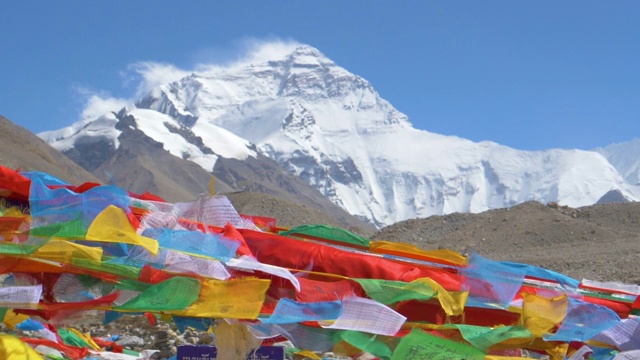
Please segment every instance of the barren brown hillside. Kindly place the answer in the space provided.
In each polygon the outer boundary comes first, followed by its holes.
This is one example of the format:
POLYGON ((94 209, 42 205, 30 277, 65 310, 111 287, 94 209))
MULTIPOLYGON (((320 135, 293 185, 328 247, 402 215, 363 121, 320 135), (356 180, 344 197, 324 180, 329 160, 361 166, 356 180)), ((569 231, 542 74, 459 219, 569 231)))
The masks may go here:
POLYGON ((640 203, 595 205, 576 209, 559 206, 553 203, 546 205, 536 202, 528 202, 508 209, 500 209, 477 214, 455 214, 403 221, 382 229, 372 238, 408 242, 425 249, 448 248, 466 254, 476 252, 490 259, 521 262, 545 267, 579 279, 584 278, 640 284, 640 203))
POLYGON ((97 178, 63 155, 29 131, 21 127, 16 125, 1 115, 0 116, 0 165, 14 169, 20 169, 24 171, 30 171, 34 170, 45 172, 71 183, 77 184, 89 181, 96 182, 100 182, 97 178))

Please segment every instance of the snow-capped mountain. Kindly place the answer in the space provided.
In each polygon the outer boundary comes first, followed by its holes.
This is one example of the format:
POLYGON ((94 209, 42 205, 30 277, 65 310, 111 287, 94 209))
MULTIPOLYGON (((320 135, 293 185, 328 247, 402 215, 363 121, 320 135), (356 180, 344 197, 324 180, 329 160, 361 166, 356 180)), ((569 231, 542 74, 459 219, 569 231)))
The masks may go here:
POLYGON ((636 138, 632 140, 622 143, 612 144, 603 148, 599 148, 595 150, 604 156, 630 184, 636 185, 640 185, 640 139, 636 138))
MULTIPOLYGON (((265 155, 304 180, 342 208, 379 226, 390 224, 405 219, 456 212, 477 212, 514 205, 529 200, 545 202, 556 201, 563 205, 582 206, 596 203, 600 197, 611 190, 617 190, 627 198, 635 200, 639 192, 599 152, 575 150, 520 151, 491 142, 477 143, 457 137, 440 135, 413 128, 408 118, 379 96, 370 83, 340 67, 313 47, 302 45, 253 63, 209 68, 155 88, 141 99, 121 112, 134 118, 136 127, 175 155, 193 161, 210 172, 219 157, 241 159, 265 155)), ((68 128, 40 134, 42 138, 61 151, 71 151, 78 144, 101 140, 115 148, 119 145, 116 114, 106 114, 96 119, 77 123, 68 128)))

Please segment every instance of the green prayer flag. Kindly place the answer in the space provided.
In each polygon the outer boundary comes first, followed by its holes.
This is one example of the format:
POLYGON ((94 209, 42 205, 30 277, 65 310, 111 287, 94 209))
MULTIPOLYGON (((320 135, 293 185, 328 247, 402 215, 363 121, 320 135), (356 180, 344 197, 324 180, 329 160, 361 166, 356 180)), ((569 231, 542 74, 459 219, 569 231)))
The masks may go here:
POLYGON ((86 236, 88 225, 85 221, 78 219, 77 220, 58 222, 34 228, 30 230, 30 235, 50 238, 52 237, 76 240, 84 240, 86 236))
POLYGON ((197 300, 200 293, 201 285, 199 281, 193 278, 181 277, 175 277, 152 286, 142 292, 132 299, 120 306, 114 307, 114 310, 147 311, 151 312, 156 311, 183 310, 197 300))
POLYGON ((124 348, 122 352, 123 354, 128 355, 139 357, 140 355, 140 353, 133 350, 130 350, 126 348, 124 348))
POLYGON ((416 281, 408 283, 406 282, 375 279, 355 279, 363 288, 370 298, 386 305, 408 300, 428 300, 434 297, 436 293, 427 283, 416 281))
POLYGON ((485 353, 471 346, 450 340, 431 335, 421 330, 416 328, 403 338, 393 353, 391 360, 477 360, 485 358, 485 353))
POLYGON ((338 338, 363 351, 382 359, 390 359, 392 354, 391 349, 384 342, 377 340, 377 336, 357 331, 342 331, 338 333, 337 332, 338 338))
POLYGON ((325 225, 302 225, 286 231, 279 232, 279 235, 286 236, 316 237, 315 238, 331 240, 336 242, 354 245, 368 249, 370 244, 369 240, 344 229, 332 227, 325 225))
POLYGON ((145 283, 137 280, 131 279, 121 279, 116 285, 115 283, 115 288, 119 290, 129 290, 142 292, 153 286, 153 284, 145 283))
POLYGON ((485 351, 490 347, 494 345, 513 338, 533 338, 533 336, 529 330, 520 326, 501 326, 493 329, 485 327, 470 325, 455 325, 459 330, 464 339, 477 348, 485 351))
POLYGON ((79 337, 73 332, 65 328, 61 328, 63 329, 58 329, 58 333, 63 342, 68 345, 79 347, 90 347, 90 345, 84 340, 79 337))
POLYGON ((29 237, 29 239, 22 243, 15 243, 0 241, 0 254, 5 255, 29 255, 33 253, 41 247, 48 243, 49 239, 42 238, 38 237, 29 237))
POLYGON ((112 263, 104 261, 97 263, 94 261, 89 259, 73 258, 72 261, 72 265, 87 269, 93 270, 110 274, 119 276, 119 277, 131 279, 138 279, 141 269, 137 267, 112 263))

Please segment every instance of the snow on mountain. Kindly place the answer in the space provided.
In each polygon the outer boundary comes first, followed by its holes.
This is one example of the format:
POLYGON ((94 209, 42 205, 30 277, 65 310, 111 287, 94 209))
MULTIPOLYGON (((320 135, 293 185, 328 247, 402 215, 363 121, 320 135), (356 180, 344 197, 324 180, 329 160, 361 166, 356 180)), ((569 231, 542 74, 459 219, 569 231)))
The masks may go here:
MULTIPOLYGON (((169 115, 156 111, 131 107, 123 109, 125 114, 133 117, 136 127, 154 140, 162 143, 165 149, 175 156, 189 160, 199 165, 204 169, 211 172, 219 156, 238 159, 242 160, 249 156, 256 156, 256 152, 248 141, 224 129, 214 125, 203 123, 196 127, 203 135, 201 142, 195 141, 193 133, 180 122, 169 115)), ((108 113, 92 121, 84 120, 76 123, 69 127, 54 131, 44 132, 38 135, 44 140, 63 153, 77 145, 106 140, 111 143, 113 149, 119 148, 118 137, 121 133, 116 126, 119 120, 116 114, 108 113)))
POLYGON ((120 133, 115 126, 118 121, 114 113, 107 113, 94 119, 79 121, 68 127, 52 131, 43 132, 37 135, 59 151, 64 152, 80 143, 89 144, 102 140, 106 140, 111 143, 114 148, 119 147, 118 138, 120 133))
MULTIPOLYGON (((122 110, 134 118, 139 129, 157 141, 173 154, 193 161, 210 171, 218 156, 241 159, 261 153, 308 182, 331 200, 351 213, 362 217, 379 226, 390 224, 404 219, 456 212, 478 212, 494 208, 506 207, 530 200, 545 202, 556 201, 563 205, 580 206, 593 204, 609 190, 616 190, 631 199, 636 199, 637 188, 630 185, 602 155, 596 152, 575 150, 520 151, 490 142, 477 143, 456 137, 439 135, 413 128, 407 117, 378 95, 370 83, 338 66, 313 47, 303 45, 274 54, 267 60, 204 69, 173 82, 157 86, 133 106, 122 110)), ((55 147, 64 149, 88 136, 93 123, 84 122, 62 130, 40 135, 55 147)), ((104 129, 112 137, 118 133, 104 129)), ((106 115, 96 120, 112 118, 106 115)))
POLYGON ((636 185, 640 185, 640 139, 636 138, 630 141, 610 145, 603 148, 599 148, 595 150, 604 156, 630 184, 636 185))

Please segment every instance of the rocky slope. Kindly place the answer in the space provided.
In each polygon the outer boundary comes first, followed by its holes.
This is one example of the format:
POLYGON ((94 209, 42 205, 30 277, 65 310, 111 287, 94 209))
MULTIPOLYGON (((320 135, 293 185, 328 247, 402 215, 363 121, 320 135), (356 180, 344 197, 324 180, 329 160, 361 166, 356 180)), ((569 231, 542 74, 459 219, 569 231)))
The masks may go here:
POLYGON ((14 169, 20 169, 23 171, 40 171, 48 173, 72 184, 78 184, 89 181, 96 182, 100 182, 97 178, 46 143, 34 134, 0 115, 0 165, 14 169))
POLYGON ((569 275, 580 280, 584 277, 592 280, 615 281, 640 284, 640 263, 636 260, 640 249, 640 203, 604 204, 575 208, 560 206, 556 203, 545 205, 538 202, 529 202, 507 209, 499 209, 476 214, 455 214, 403 221, 380 230, 372 238, 409 242, 426 249, 443 248, 455 250, 465 254, 476 252, 490 259, 526 263, 544 267, 569 275))

